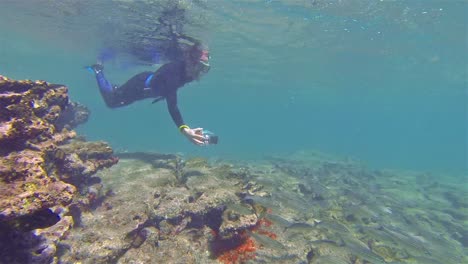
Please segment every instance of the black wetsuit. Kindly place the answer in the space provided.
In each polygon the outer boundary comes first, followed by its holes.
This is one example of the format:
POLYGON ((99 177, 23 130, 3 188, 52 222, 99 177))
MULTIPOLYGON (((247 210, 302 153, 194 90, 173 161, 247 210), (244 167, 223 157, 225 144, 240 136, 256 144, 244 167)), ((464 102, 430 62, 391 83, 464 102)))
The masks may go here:
POLYGON ((96 78, 102 95, 108 107, 115 108, 128 105, 138 100, 149 98, 156 98, 156 100, 165 99, 167 103, 168 110, 175 124, 179 127, 184 124, 183 119, 177 105, 177 90, 194 79, 186 75, 185 63, 181 61, 175 61, 163 65, 155 72, 143 72, 134 76, 121 86, 117 87, 112 86, 108 80, 104 76, 102 71, 96 74, 96 78))

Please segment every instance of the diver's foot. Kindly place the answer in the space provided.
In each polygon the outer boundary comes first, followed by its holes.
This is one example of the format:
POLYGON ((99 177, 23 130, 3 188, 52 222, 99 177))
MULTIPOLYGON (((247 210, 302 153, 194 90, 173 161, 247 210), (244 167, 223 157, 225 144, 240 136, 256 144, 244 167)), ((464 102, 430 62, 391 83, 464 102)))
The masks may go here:
POLYGON ((93 73, 98 74, 104 69, 104 66, 102 64, 96 63, 98 64, 89 65, 91 66, 86 66, 85 69, 86 69, 93 73))

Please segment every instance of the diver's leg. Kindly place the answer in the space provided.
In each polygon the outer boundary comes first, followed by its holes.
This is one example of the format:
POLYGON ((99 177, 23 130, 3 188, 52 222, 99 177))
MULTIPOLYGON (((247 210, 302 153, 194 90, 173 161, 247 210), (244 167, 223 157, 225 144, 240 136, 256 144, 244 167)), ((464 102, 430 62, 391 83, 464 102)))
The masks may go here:
POLYGON ((102 71, 96 74, 96 80, 100 91, 103 96, 106 95, 113 93, 114 89, 114 88, 110 82, 106 79, 103 72, 102 71))
POLYGON ((122 106, 127 104, 121 104, 116 92, 118 88, 117 86, 113 86, 105 77, 103 72, 102 70, 96 73, 96 80, 101 94, 107 106, 111 108, 114 108, 122 106))
POLYGON ((102 96, 107 106, 111 108, 115 108, 125 106, 130 104, 137 100, 139 100, 150 97, 154 97, 153 91, 146 89, 146 83, 148 78, 153 72, 144 72, 136 75, 131 78, 123 85, 119 87, 112 85, 105 77, 103 70, 103 66, 99 64, 96 64, 91 66, 85 67, 90 71, 95 73, 96 78, 99 89, 102 96))
POLYGON ((95 74, 95 76, 101 95, 105 102, 108 107, 113 108, 118 107, 121 105, 117 102, 115 94, 116 96, 115 92, 117 88, 117 87, 112 85, 106 78, 103 72, 103 65, 101 64, 95 64, 93 65, 84 67, 86 68, 86 69, 95 74))

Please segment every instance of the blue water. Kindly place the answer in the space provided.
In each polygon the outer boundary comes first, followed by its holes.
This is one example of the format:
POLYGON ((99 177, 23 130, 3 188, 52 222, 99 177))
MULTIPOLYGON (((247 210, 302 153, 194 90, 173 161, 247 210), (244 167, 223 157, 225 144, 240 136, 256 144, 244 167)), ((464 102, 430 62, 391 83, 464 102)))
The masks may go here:
MULTIPOLYGON (((88 106, 92 113, 90 121, 77 130, 91 140, 107 140, 118 151, 155 151, 230 158, 253 158, 276 153, 290 153, 302 150, 316 150, 363 161, 373 167, 416 170, 464 175, 467 170, 467 59, 467 1, 191 1, 193 13, 204 16, 204 24, 194 27, 193 34, 207 42, 212 54, 212 70, 199 81, 185 86, 179 93, 179 106, 186 122, 193 127, 201 126, 220 135, 220 145, 201 148, 192 145, 178 133, 168 113, 164 102, 152 105, 149 99, 121 109, 108 109, 101 100, 93 76, 81 67, 95 61, 103 47, 102 43, 119 35, 112 25, 125 21, 125 12, 116 9, 117 2, 103 1, 99 3, 66 1, 8 1, 2 1, 0 13, 0 74, 16 79, 40 79, 68 85, 72 99, 88 106), (199 8, 198 2, 206 3, 206 8, 199 8)), ((129 63, 130 59, 121 55, 106 63, 106 75, 115 83, 121 83, 139 71, 157 69, 129 63)))

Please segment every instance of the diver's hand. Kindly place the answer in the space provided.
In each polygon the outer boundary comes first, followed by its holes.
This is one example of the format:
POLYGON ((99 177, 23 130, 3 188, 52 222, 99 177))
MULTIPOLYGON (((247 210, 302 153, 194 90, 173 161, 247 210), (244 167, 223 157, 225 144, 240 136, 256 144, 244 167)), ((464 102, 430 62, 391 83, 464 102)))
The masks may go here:
POLYGON ((193 143, 200 146, 204 145, 204 140, 205 140, 203 136, 203 128, 197 128, 193 129, 189 128, 183 128, 182 133, 193 143))

